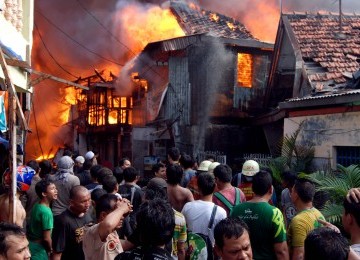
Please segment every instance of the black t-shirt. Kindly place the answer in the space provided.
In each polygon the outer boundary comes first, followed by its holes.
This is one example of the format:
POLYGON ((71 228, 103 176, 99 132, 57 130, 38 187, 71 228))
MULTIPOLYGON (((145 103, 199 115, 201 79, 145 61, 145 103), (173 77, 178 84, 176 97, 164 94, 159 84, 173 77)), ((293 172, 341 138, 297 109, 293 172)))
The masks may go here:
POLYGON ((145 260, 155 260, 153 259, 160 260, 165 260, 172 259, 171 255, 165 250, 161 248, 157 247, 153 247, 149 248, 146 249, 141 247, 137 247, 136 249, 130 251, 126 251, 122 253, 120 253, 116 258, 115 256, 115 260, 136 260, 140 259, 145 260))
POLYGON ((135 186, 127 184, 124 184, 119 186, 118 192, 122 197, 127 199, 132 203, 133 207, 133 211, 136 211, 142 202, 143 191, 139 188, 135 186), (132 188, 133 190, 133 198, 131 202, 131 200, 132 188))
POLYGON ((61 259, 72 260, 72 259, 77 260, 85 259, 84 254, 82 248, 82 241, 84 233, 84 226, 93 222, 90 213, 88 212, 82 217, 78 217, 73 214, 68 208, 62 213, 54 218, 54 228, 52 234, 52 239, 53 249, 55 252, 62 253, 61 259))

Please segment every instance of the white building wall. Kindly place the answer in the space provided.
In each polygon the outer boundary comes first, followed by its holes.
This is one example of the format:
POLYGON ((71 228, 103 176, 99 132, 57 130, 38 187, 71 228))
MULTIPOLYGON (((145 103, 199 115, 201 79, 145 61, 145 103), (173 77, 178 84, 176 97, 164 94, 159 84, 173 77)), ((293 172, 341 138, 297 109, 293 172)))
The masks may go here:
POLYGON ((330 161, 332 168, 336 168, 336 146, 360 146, 360 112, 349 112, 347 113, 340 113, 324 115, 294 117, 286 118, 284 121, 284 136, 293 134, 298 128, 300 123, 303 122, 303 125, 297 140, 301 144, 308 142, 312 142, 315 146, 315 155, 314 164, 320 167, 330 161))

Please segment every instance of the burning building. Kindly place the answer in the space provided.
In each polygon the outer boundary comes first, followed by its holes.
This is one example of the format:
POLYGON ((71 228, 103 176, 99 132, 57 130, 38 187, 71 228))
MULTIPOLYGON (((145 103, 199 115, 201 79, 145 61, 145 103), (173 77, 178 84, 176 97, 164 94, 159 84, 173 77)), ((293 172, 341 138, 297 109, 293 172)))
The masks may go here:
POLYGON ((77 91, 77 109, 73 110, 71 122, 75 128, 74 149, 82 153, 89 149, 97 149, 100 154, 100 161, 107 160, 114 166, 123 155, 131 157, 136 168, 143 169, 144 157, 151 156, 165 157, 167 148, 177 146, 183 151, 201 159, 201 154, 207 150, 226 155, 230 160, 246 152, 268 153, 266 139, 262 128, 253 124, 253 118, 266 110, 263 98, 274 45, 257 40, 240 22, 226 16, 210 11, 203 10, 197 6, 179 1, 170 1, 170 10, 185 36, 149 43, 126 72, 127 78, 107 77, 96 71, 96 75, 78 80, 77 83, 88 86, 90 91, 77 91), (132 91, 128 93, 119 91, 119 86, 132 84, 132 91))
POLYGON ((134 164, 141 168, 144 156, 152 155, 165 156, 167 147, 178 146, 180 150, 199 158, 201 153, 205 151, 216 151, 221 154, 226 154, 231 160, 245 152, 253 152, 264 153, 268 152, 265 136, 261 127, 257 127, 252 124, 254 117, 266 110, 263 100, 271 58, 273 45, 259 41, 250 34, 242 24, 228 17, 180 2, 173 1, 170 7, 172 12, 176 17, 186 36, 151 43, 146 46, 138 58, 131 72, 136 72, 136 77, 133 81, 136 90, 141 93, 133 104, 133 122, 132 143, 134 164))

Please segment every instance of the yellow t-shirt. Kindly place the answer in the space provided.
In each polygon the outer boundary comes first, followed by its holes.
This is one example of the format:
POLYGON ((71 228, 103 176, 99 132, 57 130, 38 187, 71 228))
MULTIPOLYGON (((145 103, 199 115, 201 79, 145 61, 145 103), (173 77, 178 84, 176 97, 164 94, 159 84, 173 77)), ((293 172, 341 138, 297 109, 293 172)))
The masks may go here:
POLYGON ((289 244, 292 247, 303 247, 305 239, 308 233, 314 229, 319 227, 322 225, 316 220, 320 219, 325 220, 325 219, 321 212, 314 208, 304 210, 298 213, 291 221, 288 234, 289 244))

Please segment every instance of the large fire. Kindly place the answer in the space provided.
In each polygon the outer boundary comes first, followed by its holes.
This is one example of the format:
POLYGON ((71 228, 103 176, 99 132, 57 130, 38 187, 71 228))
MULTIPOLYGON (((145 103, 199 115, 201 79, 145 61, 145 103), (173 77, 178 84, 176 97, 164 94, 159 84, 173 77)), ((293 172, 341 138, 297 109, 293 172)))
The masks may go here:
POLYGON ((252 56, 249 54, 239 53, 238 56, 238 84, 243 87, 247 87, 251 88, 252 86, 252 56))

